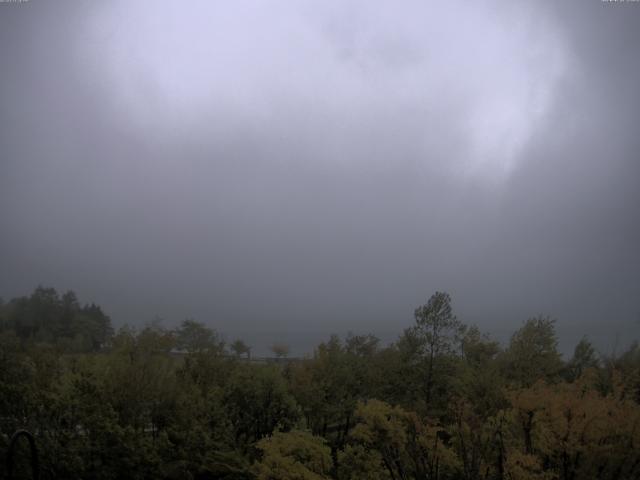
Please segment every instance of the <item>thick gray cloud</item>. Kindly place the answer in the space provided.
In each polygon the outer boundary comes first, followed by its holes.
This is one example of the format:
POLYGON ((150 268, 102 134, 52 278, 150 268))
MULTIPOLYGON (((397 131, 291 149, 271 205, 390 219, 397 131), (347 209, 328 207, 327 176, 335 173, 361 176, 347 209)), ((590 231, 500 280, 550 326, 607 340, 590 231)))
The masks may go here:
POLYGON ((77 290, 80 298, 100 302, 118 323, 143 323, 158 314, 172 323, 191 315, 232 336, 243 335, 260 349, 276 338, 289 339, 299 353, 330 332, 373 331, 390 340, 411 322, 412 310, 438 288, 451 292, 459 317, 505 339, 530 315, 545 313, 557 317, 564 349, 588 333, 603 350, 637 337, 640 329, 640 138, 638 126, 640 107, 640 3, 572 2, 541 4, 490 1, 471 4, 408 2, 402 6, 371 2, 92 2, 29 2, 0 4, 0 216, 0 292, 5 298, 26 293, 39 283, 77 290))

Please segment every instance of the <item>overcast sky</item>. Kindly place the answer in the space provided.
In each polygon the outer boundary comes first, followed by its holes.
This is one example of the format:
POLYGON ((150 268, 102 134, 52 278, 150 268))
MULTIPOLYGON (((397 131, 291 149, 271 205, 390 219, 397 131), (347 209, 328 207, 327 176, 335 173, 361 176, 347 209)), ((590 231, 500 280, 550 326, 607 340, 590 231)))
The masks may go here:
POLYGON ((4 299, 27 294, 39 284, 77 291, 81 300, 99 302, 116 323, 142 324, 159 315, 171 326, 187 316, 205 322, 231 337, 244 336, 260 351, 274 339, 286 339, 299 354, 332 332, 375 332, 390 341, 412 322, 412 311, 438 289, 451 293, 458 317, 504 340, 528 317, 545 313, 557 318, 562 348, 568 350, 586 333, 603 351, 640 337, 640 2, 556 1, 403 2, 326 0, 134 1, 130 0, 0 3, 0 294, 4 299))

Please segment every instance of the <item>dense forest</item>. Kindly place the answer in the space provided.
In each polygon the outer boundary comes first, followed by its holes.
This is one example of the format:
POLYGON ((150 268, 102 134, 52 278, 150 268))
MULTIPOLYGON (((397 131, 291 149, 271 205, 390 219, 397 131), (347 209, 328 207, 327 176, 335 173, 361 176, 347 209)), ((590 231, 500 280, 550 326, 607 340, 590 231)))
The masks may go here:
MULTIPOLYGON (((525 321, 504 346, 454 316, 449 294, 437 292, 415 311, 415 323, 387 347, 372 335, 331 336, 306 359, 288 358, 286 346, 275 346, 276 359, 251 358, 249 347, 240 339, 227 344, 213 328, 189 319, 173 330, 154 322, 142 328, 123 327, 114 332, 109 318, 98 305, 81 305, 73 291, 60 295, 53 289, 39 287, 29 296, 0 303, 0 452, 6 452, 12 432, 25 428, 35 436, 40 458, 40 478, 89 479, 258 479, 262 480, 549 479, 640 479, 640 348, 636 342, 622 354, 603 356, 585 339, 579 342, 572 357, 565 360, 558 351, 554 319, 539 316, 525 321)), ((20 443, 14 474, 30 478, 27 448, 20 443)), ((0 478, 8 474, 3 462, 0 478)))

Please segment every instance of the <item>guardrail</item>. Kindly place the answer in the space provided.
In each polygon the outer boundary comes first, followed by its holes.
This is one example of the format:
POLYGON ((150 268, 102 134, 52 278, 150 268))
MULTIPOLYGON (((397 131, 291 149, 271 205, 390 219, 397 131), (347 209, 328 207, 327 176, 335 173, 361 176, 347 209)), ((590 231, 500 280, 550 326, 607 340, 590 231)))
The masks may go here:
POLYGON ((40 471, 39 468, 38 457, 38 453, 34 436, 29 432, 25 430, 18 430, 11 437, 7 453, 6 462, 8 480, 13 480, 14 462, 15 448, 16 450, 17 443, 20 437, 25 437, 29 443, 31 456, 30 464, 31 468, 32 478, 34 480, 38 480, 40 471))

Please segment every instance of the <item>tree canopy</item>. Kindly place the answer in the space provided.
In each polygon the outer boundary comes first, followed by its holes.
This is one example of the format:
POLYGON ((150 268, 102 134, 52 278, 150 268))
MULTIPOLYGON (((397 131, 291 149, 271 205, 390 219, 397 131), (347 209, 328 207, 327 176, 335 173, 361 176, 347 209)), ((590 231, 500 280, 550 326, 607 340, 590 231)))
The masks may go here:
MULTIPOLYGON (((600 356, 586 338, 580 341, 566 362, 557 350, 556 322, 548 317, 534 317, 520 324, 505 348, 473 325, 466 325, 455 316, 449 294, 437 292, 415 310, 414 323, 391 344, 383 345, 373 334, 333 336, 319 344, 310 357, 282 359, 289 349, 273 350, 280 360, 249 358, 250 347, 239 338, 228 346, 216 330, 191 318, 170 329, 157 320, 139 328, 123 326, 114 333, 108 316, 95 304, 81 304, 72 291, 61 295, 52 289, 39 287, 30 295, 0 303, 0 451, 5 450, 11 434, 21 428, 34 433, 40 454, 40 478, 91 479, 366 480, 486 480, 581 479, 630 480, 640 478, 640 348, 636 342, 620 355, 600 356)), ((15 475, 23 479, 30 474, 24 448, 17 451, 15 475)), ((1 463, 0 478, 7 477, 6 464, 1 463)))

